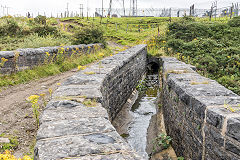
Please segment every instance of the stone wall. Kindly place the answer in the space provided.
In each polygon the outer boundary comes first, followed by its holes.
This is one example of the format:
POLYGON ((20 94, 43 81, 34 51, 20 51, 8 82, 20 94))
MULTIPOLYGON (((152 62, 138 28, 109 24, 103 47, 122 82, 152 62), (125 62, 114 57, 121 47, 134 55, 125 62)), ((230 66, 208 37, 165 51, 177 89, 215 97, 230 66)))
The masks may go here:
POLYGON ((8 59, 8 60, 3 67, 0 67, 0 73, 4 74, 8 74, 19 71, 27 69, 31 69, 35 66, 43 64, 44 62, 47 63, 56 59, 56 55, 60 53, 60 52, 64 52, 65 57, 66 56, 71 56, 72 54, 89 53, 96 49, 103 48, 103 44, 92 44, 86 45, 83 44, 79 45, 66 46, 62 47, 60 46, 52 47, 31 48, 22 49, 19 49, 15 51, 0 51, 0 61, 1 63, 1 58, 5 58, 8 59), (49 55, 46 54, 47 51, 49 55))
POLYGON ((163 84, 163 105, 164 119, 167 132, 173 139, 173 146, 178 156, 182 156, 186 159, 199 160, 218 160, 222 159, 227 160, 239 160, 240 158, 240 96, 225 88, 213 80, 203 77, 194 71, 196 69, 192 66, 188 65, 173 58, 161 57, 162 64, 163 84))
POLYGON ((132 92, 136 88, 137 82, 145 72, 146 68, 146 57, 147 53, 146 49, 146 45, 139 45, 113 56, 107 58, 97 63, 82 71, 80 71, 65 81, 55 92, 52 99, 48 104, 40 118, 40 127, 37 136, 37 142, 35 148, 35 160, 55 160, 57 159, 84 160, 106 159, 117 160, 125 159, 128 160, 135 160, 142 159, 125 141, 116 131, 110 122, 121 109, 122 105, 126 102, 132 92))

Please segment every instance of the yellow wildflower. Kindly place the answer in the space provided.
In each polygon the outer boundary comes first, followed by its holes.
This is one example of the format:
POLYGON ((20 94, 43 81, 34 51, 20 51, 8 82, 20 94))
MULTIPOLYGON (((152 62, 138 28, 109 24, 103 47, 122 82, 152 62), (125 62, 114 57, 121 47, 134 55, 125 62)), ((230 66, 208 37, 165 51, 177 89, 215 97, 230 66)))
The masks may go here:
POLYGON ((33 160, 28 156, 27 155, 23 157, 23 160, 33 160))
POLYGON ((104 52, 103 54, 102 52, 98 54, 99 57, 103 57, 104 56, 104 52))
POLYGON ((5 58, 1 58, 2 63, 3 62, 7 62, 9 60, 5 58))
POLYGON ((40 97, 37 95, 30 95, 32 96, 28 97, 28 100, 32 101, 33 100, 38 99, 40 97))
POLYGON ((230 59, 231 57, 232 56, 228 56, 226 57, 230 59))
POLYGON ((48 90, 51 97, 53 91, 50 87, 48 90))
POLYGON ((60 84, 62 83, 57 83, 58 86, 62 85, 60 84))
POLYGON ((50 56, 49 52, 46 52, 46 55, 49 56, 50 56))
POLYGON ((86 66, 80 66, 82 65, 78 66, 78 70, 82 70, 86 69, 86 66))
POLYGON ((32 102, 30 103, 36 104, 38 102, 39 96, 37 95, 31 95, 31 96, 27 98, 27 101, 32 102))

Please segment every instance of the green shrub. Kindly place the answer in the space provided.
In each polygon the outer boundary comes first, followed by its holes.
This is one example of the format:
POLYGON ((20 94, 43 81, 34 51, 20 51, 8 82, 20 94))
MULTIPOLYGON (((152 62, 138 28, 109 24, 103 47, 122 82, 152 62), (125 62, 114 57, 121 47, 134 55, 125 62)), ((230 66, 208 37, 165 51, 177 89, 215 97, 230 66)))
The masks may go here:
POLYGON ((196 63, 197 61, 196 66, 197 68, 204 71, 206 68, 207 70, 207 71, 211 73, 215 73, 216 72, 218 68, 218 64, 217 62, 212 56, 208 55, 204 56, 200 55, 196 57, 195 56, 196 63))
POLYGON ((217 81, 221 84, 224 84, 225 87, 229 89, 238 94, 240 94, 240 87, 239 89, 240 83, 240 78, 238 77, 236 77, 232 75, 233 76, 224 76, 220 77, 217 81))
POLYGON ((46 36, 50 34, 51 35, 56 35, 56 37, 59 33, 59 32, 58 28, 53 26, 47 25, 35 25, 32 29, 33 32, 38 34, 40 36, 46 36))
POLYGON ((77 31, 76 32, 73 37, 74 37, 73 42, 73 44, 82 44, 99 43, 103 43, 105 46, 106 42, 103 36, 103 32, 100 28, 96 27, 85 27, 87 28, 82 28, 77 31))
POLYGON ((0 35, 1 37, 6 36, 12 36, 17 35, 21 33, 21 29, 18 24, 14 18, 7 18, 3 20, 2 21, 2 22, 0 26, 0 35))
POLYGON ((56 37, 52 35, 48 35, 44 37, 40 36, 37 34, 33 34, 23 39, 23 42, 19 43, 19 48, 34 48, 50 46, 54 46, 67 45, 71 45, 70 40, 68 38, 64 37, 56 37))
POLYGON ((196 38, 199 37, 206 37, 210 34, 209 33, 208 27, 200 23, 196 22, 186 22, 182 21, 184 22, 176 22, 170 23, 168 27, 170 32, 168 34, 171 38, 180 39, 187 41, 191 41, 196 38))
POLYGON ((181 19, 184 21, 189 22, 195 22, 195 19, 193 17, 189 16, 185 16, 181 19))
POLYGON ((169 39, 167 42, 167 46, 168 48, 172 48, 175 53, 183 51, 181 49, 184 45, 184 41, 180 39, 169 39))
POLYGON ((35 23, 43 25, 46 25, 46 16, 44 16, 38 15, 38 16, 34 18, 35 23))
MULTIPOLYGON (((167 40, 166 47, 171 49, 175 54, 178 53, 177 56, 180 59, 184 61, 186 60, 194 65, 203 73, 204 73, 211 78, 216 80, 224 86, 238 94, 240 94, 240 74, 240 47, 239 43, 240 35, 240 27, 237 27, 239 22, 239 17, 231 20, 227 23, 211 22, 194 22, 190 20, 186 20, 174 22, 168 25, 169 32, 167 32, 167 40)), ((173 54, 169 50, 167 53, 173 54)))
POLYGON ((232 27, 240 27, 240 16, 236 17, 232 18, 234 19, 229 20, 228 24, 232 27))

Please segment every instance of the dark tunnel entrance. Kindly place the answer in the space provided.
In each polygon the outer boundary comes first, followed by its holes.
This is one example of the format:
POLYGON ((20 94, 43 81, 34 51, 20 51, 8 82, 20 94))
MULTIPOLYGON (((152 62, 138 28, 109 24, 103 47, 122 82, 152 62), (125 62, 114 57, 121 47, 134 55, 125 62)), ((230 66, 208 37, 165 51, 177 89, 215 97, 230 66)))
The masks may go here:
POLYGON ((153 75, 154 74, 158 74, 159 68, 160 68, 159 64, 155 62, 152 62, 148 64, 147 67, 147 74, 153 75))

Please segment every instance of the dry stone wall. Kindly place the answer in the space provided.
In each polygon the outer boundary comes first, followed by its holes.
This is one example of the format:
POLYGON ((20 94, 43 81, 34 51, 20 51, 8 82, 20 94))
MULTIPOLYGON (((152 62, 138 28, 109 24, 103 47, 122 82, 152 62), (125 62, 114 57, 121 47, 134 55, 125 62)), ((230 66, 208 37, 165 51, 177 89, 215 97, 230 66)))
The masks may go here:
POLYGON ((97 63, 82 71, 80 71, 65 81, 55 92, 52 99, 48 104, 41 116, 40 125, 37 136, 37 142, 35 148, 35 160, 57 160, 61 159, 80 160, 96 160, 100 159, 123 160, 138 160, 142 159, 125 141, 117 132, 110 122, 121 109, 122 105, 126 102, 129 96, 136 87, 137 83, 145 72, 146 68, 146 55, 147 57, 146 45, 139 45, 113 56, 107 58, 97 63))
POLYGON ((240 96, 225 88, 213 80, 203 77, 196 72, 194 67, 181 62, 174 58, 166 57, 161 57, 163 79, 162 80, 163 84, 163 107, 165 123, 167 132, 173 139, 173 146, 178 156, 182 156, 186 159, 198 160, 202 159, 203 160, 240 160, 240 113, 239 109, 240 100, 240 96))
POLYGON ((83 44, 79 45, 66 46, 62 47, 60 46, 52 47, 31 48, 22 49, 19 49, 15 51, 0 51, 0 62, 2 57, 8 60, 4 65, 3 67, 0 67, 0 73, 4 74, 8 74, 19 71, 27 69, 31 69, 35 66, 42 64, 45 62, 55 61, 57 54, 58 54, 63 51, 65 56, 70 56, 73 54, 85 53, 84 54, 92 52, 94 50, 105 47, 101 44, 92 44, 86 45, 83 44))

